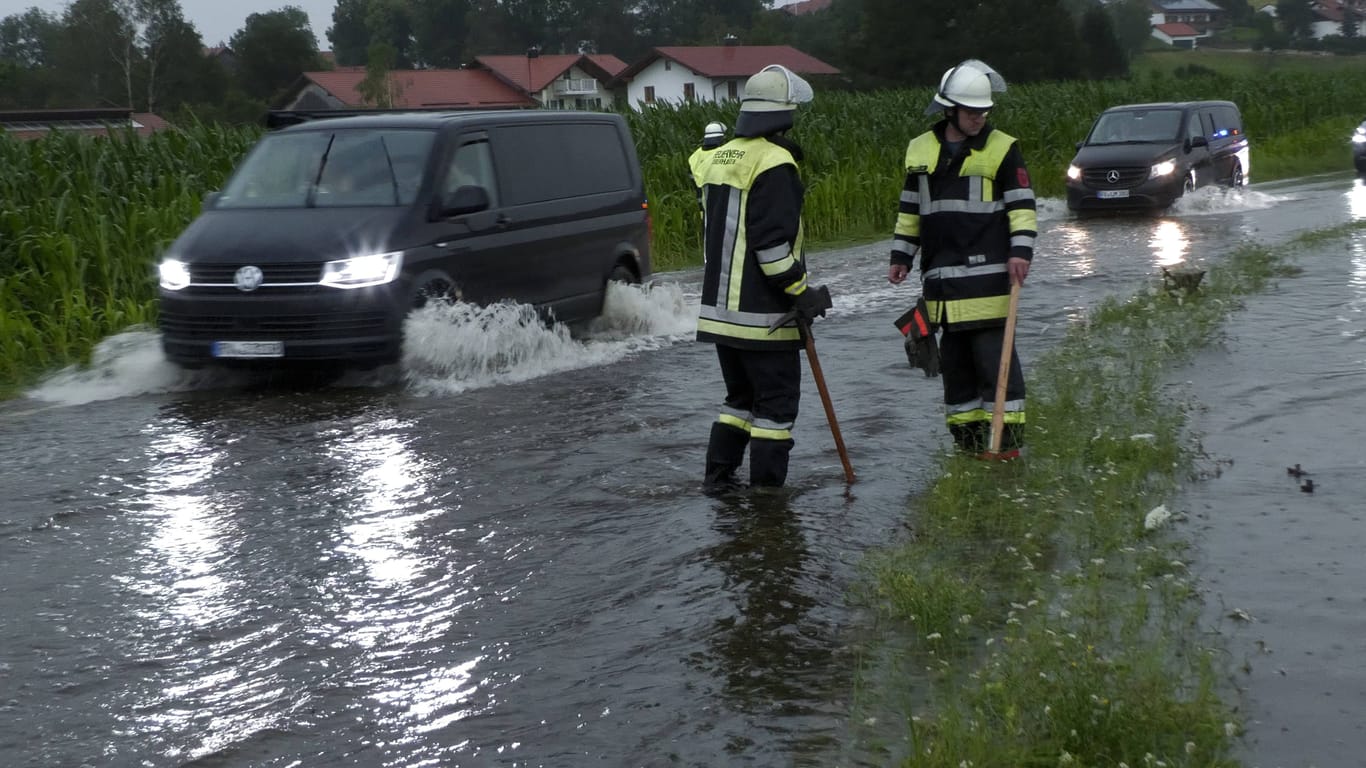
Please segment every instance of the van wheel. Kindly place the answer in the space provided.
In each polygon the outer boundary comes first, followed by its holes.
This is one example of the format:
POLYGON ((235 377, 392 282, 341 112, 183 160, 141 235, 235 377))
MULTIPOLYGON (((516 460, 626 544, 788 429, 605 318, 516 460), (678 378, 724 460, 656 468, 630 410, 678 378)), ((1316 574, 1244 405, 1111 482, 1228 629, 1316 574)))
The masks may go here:
POLYGON ((632 267, 625 263, 618 263, 613 268, 608 278, 609 282, 618 282, 630 285, 639 284, 640 279, 632 267))
POLYGON ((1242 188, 1245 184, 1245 179, 1242 167, 1238 161, 1233 164, 1230 180, 1230 187, 1235 188, 1242 188))
POLYGON ((453 304, 461 299, 461 292, 448 275, 440 272, 432 272, 420 276, 411 302, 411 309, 420 309, 433 302, 440 301, 453 304))

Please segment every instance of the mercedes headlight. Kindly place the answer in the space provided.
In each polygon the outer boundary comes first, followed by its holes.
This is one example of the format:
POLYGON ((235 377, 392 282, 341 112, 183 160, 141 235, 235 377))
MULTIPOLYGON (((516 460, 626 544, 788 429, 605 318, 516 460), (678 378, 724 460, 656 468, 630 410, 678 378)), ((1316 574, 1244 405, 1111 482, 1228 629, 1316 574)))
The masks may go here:
POLYGON ((1174 161, 1170 160, 1165 160, 1155 164, 1151 168, 1151 177, 1156 178, 1166 176, 1172 174, 1176 169, 1176 165, 1174 161))
POLYGON ((1350 140, 1355 144, 1366 143, 1366 128, 1358 126, 1355 130, 1350 140))
POLYGON ((402 263, 402 251, 380 254, 361 256, 324 263, 321 284, 344 289, 352 289, 385 284, 393 281, 399 273, 402 263))
POLYGON ((1069 165, 1067 172, 1067 177, 1071 180, 1075 181, 1080 179, 1082 175, 1082 169, 1076 165, 1069 165))
POLYGON ((184 262, 173 259, 166 259, 158 265, 159 283, 162 288, 171 291, 179 291, 190 285, 191 279, 189 266, 184 262))

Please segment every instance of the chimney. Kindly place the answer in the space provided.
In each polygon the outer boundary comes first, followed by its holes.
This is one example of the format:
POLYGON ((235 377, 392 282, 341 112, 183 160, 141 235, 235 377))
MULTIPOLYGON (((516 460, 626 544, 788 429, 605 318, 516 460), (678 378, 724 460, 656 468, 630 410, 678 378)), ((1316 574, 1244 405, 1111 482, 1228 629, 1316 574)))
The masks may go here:
POLYGON ((738 46, 740 43, 739 39, 736 35, 732 34, 727 34, 723 40, 723 45, 728 46, 738 46))
POLYGON ((528 59, 538 58, 540 51, 539 46, 531 46, 527 48, 526 55, 528 59))

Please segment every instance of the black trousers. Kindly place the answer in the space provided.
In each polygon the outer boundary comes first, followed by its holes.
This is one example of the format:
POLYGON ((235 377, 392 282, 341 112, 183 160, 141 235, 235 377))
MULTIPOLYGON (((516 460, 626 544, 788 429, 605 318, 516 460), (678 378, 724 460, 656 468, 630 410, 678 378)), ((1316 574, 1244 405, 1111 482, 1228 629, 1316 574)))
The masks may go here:
MULTIPOLYGON (((976 453, 989 448, 990 428, 1004 335, 1003 326, 982 329, 944 332, 940 342, 941 368, 948 428, 959 448, 976 453)), ((1002 450, 1018 449, 1023 443, 1026 385, 1018 353, 1012 348, 1006 390, 1005 423, 1002 438, 1002 450)))
POLYGON ((798 413, 801 380, 799 351, 795 349, 766 351, 747 350, 717 344, 716 349, 726 389, 725 403, 711 431, 706 460, 706 481, 710 484, 721 484, 735 481, 734 474, 743 462, 747 448, 750 453, 750 485, 777 487, 785 484, 790 451, 794 443, 791 432, 798 413))

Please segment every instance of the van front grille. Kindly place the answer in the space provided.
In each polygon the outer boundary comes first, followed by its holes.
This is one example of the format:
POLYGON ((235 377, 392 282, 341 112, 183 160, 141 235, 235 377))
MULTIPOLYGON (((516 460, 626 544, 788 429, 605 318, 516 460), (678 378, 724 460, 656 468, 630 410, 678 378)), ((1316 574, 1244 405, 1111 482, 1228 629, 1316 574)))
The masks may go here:
POLYGON ((247 316, 208 315, 169 311, 162 311, 159 324, 165 334, 183 339, 216 340, 230 339, 237 340, 276 339, 283 337, 289 339, 303 339, 379 335, 388 332, 389 318, 386 312, 337 312, 325 314, 287 314, 247 316))
MULTIPOLYGON (((315 284, 320 280, 322 267, 318 262, 305 263, 256 264, 261 269, 264 277, 262 287, 286 284, 315 284)), ((233 264, 190 264, 191 282, 200 285, 220 285, 233 286, 237 271, 249 263, 237 263, 233 264)))
POLYGON ((1085 170, 1083 178, 1086 185, 1094 189, 1116 189, 1136 187, 1146 181, 1150 172, 1149 166, 1137 167, 1093 168, 1085 170))

